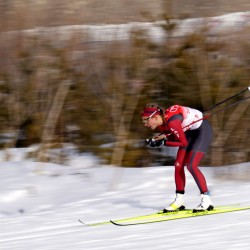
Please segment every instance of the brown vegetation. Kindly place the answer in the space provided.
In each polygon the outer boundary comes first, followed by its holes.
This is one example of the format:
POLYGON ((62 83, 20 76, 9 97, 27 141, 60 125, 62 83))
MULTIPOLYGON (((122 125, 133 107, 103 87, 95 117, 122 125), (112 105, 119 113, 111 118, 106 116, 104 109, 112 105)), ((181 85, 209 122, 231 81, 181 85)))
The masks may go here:
MULTIPOLYGON (((145 31, 135 30, 128 41, 115 41, 107 43, 89 43, 85 35, 76 32, 63 39, 56 33, 48 35, 40 33, 28 35, 18 30, 41 23, 45 25, 71 23, 71 19, 65 19, 51 12, 44 16, 35 16, 23 4, 16 5, 14 13, 20 13, 14 17, 11 11, 7 12, 4 20, 5 26, 1 27, 0 40, 0 105, 0 133, 13 132, 16 136, 4 147, 17 146, 26 146, 38 142, 41 146, 37 154, 38 160, 50 160, 46 153, 48 148, 57 147, 66 142, 74 143, 84 152, 92 152, 103 158, 108 163, 123 166, 146 166, 159 159, 140 143, 151 134, 141 124, 140 111, 147 102, 156 102, 165 107, 177 103, 204 110, 217 102, 249 86, 250 78, 250 50, 249 27, 212 38, 206 28, 197 31, 178 39, 171 37, 171 29, 176 28, 166 22, 165 29, 167 39, 161 43, 152 42, 145 31), (5 30, 16 30, 10 34, 5 30)), ((214 141, 206 162, 207 166, 250 161, 249 129, 249 101, 246 102, 211 117, 210 121, 214 129, 214 141)), ((66 5, 66 1, 52 2, 66 5)))

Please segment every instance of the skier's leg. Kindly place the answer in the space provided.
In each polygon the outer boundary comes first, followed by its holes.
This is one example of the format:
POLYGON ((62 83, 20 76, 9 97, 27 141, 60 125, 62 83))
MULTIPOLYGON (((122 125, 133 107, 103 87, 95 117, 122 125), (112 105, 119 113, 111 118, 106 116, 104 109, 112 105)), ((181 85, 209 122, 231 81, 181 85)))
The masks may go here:
POLYGON ((201 194, 209 192, 208 191, 206 180, 204 176, 198 167, 201 161, 205 154, 206 153, 201 152, 191 151, 188 156, 187 161, 187 168, 193 177, 201 193, 201 194))
POLYGON ((185 190, 186 179, 185 174, 184 168, 185 166, 186 150, 182 148, 180 148, 177 153, 177 156, 175 162, 175 179, 176 189, 176 193, 180 193, 184 194, 185 190))
POLYGON ((206 180, 204 176, 198 167, 200 162, 204 156, 205 155, 203 152, 199 152, 191 151, 188 158, 187 167, 196 182, 198 187, 199 187, 201 195, 201 202, 198 206, 198 207, 194 209, 194 212, 197 212, 207 210, 211 210, 214 208, 211 201, 208 190, 206 180))
POLYGON ((185 209, 184 200, 185 185, 186 181, 184 168, 185 164, 186 151, 184 148, 180 148, 177 153, 177 155, 175 163, 175 175, 176 193, 176 197, 173 203, 172 203, 167 207, 163 210, 164 213, 169 212, 181 210, 185 209))

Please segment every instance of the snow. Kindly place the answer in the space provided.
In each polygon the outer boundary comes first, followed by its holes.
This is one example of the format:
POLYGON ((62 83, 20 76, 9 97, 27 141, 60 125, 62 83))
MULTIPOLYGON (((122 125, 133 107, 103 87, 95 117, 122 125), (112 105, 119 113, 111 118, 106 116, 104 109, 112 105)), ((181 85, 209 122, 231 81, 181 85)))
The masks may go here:
MULTIPOLYGON (((106 250, 145 249, 143 250, 178 249, 194 250, 199 249, 249 249, 250 243, 250 210, 159 223, 126 227, 118 227, 111 224, 91 227, 86 227, 78 222, 79 218, 86 222, 90 222, 121 218, 130 216, 146 214, 158 211, 173 201, 175 188, 174 183, 174 166, 163 166, 144 168, 119 168, 110 166, 100 165, 97 159, 90 155, 71 154, 68 165, 36 162, 26 159, 25 153, 32 149, 11 149, 10 151, 14 157, 12 161, 0 161, 1 188, 0 193, 0 250, 24 250, 28 249, 45 250, 66 250, 71 249, 106 250)), ((250 184, 245 177, 250 174, 250 162, 217 168, 209 167, 200 167, 206 176, 211 192, 211 197, 215 206, 234 204, 250 205, 250 184), (241 173, 244 178, 237 178, 241 173)), ((187 172, 186 206, 191 208, 197 206, 200 201, 199 192, 190 174, 187 172)), ((0 154, 2 160, 4 155, 3 150, 0 154)))
MULTIPOLYGON (((102 42, 120 40, 128 40, 130 33, 133 29, 141 29, 147 31, 149 38, 156 41, 161 41, 165 37, 165 33, 160 26, 166 23, 163 21, 158 21, 154 22, 133 22, 122 24, 106 24, 84 25, 72 25, 53 27, 39 27, 23 31, 26 33, 31 35, 38 34, 43 34, 48 36, 57 34, 60 39, 65 40, 69 39, 72 33, 78 32, 79 33, 84 33, 87 37, 89 42, 93 41, 102 42)), ((173 31, 172 36, 175 37, 183 36, 187 34, 195 32, 205 26, 210 28, 209 32, 211 35, 220 34, 228 31, 232 32, 250 25, 250 11, 241 12, 231 13, 219 16, 203 18, 191 18, 182 20, 176 19, 170 21, 177 24, 177 28, 173 31)), ((11 35, 14 32, 10 32, 11 35)))
MULTIPOLYGON (((175 191, 173 166, 157 166, 149 168, 121 168, 100 165, 99 161, 91 155, 84 155, 75 154, 74 149, 70 149, 71 158, 66 165, 36 162, 26 157, 34 148, 26 149, 10 149, 0 152, 0 181, 1 185, 0 194, 0 250, 25 250, 29 249, 40 250, 132 250, 136 249, 151 250, 179 249, 184 250, 217 249, 239 250, 250 249, 250 210, 151 224, 126 227, 119 227, 112 225, 107 225, 92 227, 86 227, 78 222, 78 218, 86 222, 101 221, 151 213, 158 211, 173 201, 175 191), (10 160, 6 161, 6 152, 10 160)), ((250 198, 249 194, 250 186, 250 162, 217 168, 211 167, 200 167, 206 177, 211 191, 211 197, 215 206, 234 204, 250 205, 250 198)), ((157 23, 131 23, 119 25, 105 25, 71 26, 51 28, 41 28, 25 31, 31 34, 41 32, 47 34, 56 32, 63 37, 75 30, 83 30, 88 32, 92 41, 126 39, 130 29, 136 26, 149 29, 150 36, 159 39, 163 34, 157 23)), ((240 12, 206 19, 208 25, 212 27, 213 32, 219 32, 246 26, 250 23, 250 12, 240 12)), ((186 206, 191 208, 197 206, 200 201, 198 189, 189 173, 187 171, 186 206)), ((181 35, 192 31, 203 23, 204 19, 197 19, 177 20, 180 25, 173 35, 181 35)))

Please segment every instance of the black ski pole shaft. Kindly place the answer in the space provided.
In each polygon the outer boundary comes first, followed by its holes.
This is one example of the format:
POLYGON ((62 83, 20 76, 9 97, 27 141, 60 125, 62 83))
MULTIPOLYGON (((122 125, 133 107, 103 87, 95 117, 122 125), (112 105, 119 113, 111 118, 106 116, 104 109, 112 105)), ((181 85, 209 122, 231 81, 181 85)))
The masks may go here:
MULTIPOLYGON (((243 99, 238 101, 226 106, 226 107, 216 110, 216 111, 205 114, 204 115, 203 117, 197 120, 196 120, 189 124, 181 128, 183 129, 188 128, 192 125, 198 122, 209 118, 210 116, 226 110, 244 101, 249 100, 250 100, 250 97, 245 97, 247 98, 243 98, 243 99)), ((168 136, 172 134, 173 133, 169 133, 169 134, 166 135, 168 136)), ((250 92, 250 89, 249 90, 250 92)))
MULTIPOLYGON (((225 107, 213 112, 206 114, 201 118, 197 120, 196 120, 189 124, 181 128, 183 129, 187 128, 194 124, 198 122, 209 118, 210 116, 222 111, 226 110, 233 106, 238 104, 246 100, 250 99, 250 97, 247 97, 239 101, 233 103, 225 107)), ((214 105, 208 109, 207 109, 202 113, 204 113, 212 109, 229 100, 239 95, 240 95, 246 91, 250 91, 250 86, 245 89, 230 97, 214 105)), ((172 133, 172 132, 164 136, 166 136, 166 137, 171 135, 172 133)), ((165 135, 162 133, 158 135, 165 135)))
MULTIPOLYGON (((204 115, 203 117, 197 120, 196 120, 182 128, 183 129, 188 127, 194 124, 195 123, 200 122, 198 121, 204 120, 210 117, 210 116, 226 110, 242 102, 250 99, 250 97, 245 97, 247 98, 243 98, 243 99, 228 105, 226 107, 216 110, 216 111, 205 114, 204 115)), ((250 91, 250 86, 249 89, 250 91)))
POLYGON ((219 102, 209 108, 203 111, 206 112, 213 109, 218 106, 226 102, 231 99, 235 98, 235 97, 240 95, 247 91, 250 91, 250 86, 248 87, 245 89, 244 89, 230 97, 226 98, 226 99, 219 102))
POLYGON ((234 106, 242 102, 250 99, 250 97, 245 97, 247 98, 244 98, 238 101, 226 106, 226 107, 219 109, 209 114, 208 115, 208 116, 213 115, 219 112, 224 111, 232 107, 233 106, 234 106))

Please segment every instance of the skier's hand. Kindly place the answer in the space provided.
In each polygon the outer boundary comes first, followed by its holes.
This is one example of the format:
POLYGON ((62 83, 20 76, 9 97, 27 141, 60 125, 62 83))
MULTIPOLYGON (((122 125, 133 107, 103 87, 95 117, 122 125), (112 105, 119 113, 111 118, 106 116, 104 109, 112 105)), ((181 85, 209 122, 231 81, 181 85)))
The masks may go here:
POLYGON ((159 140, 166 139, 167 138, 165 134, 161 133, 159 134, 158 134, 151 139, 159 140))
POLYGON ((146 144, 150 147, 159 147, 164 145, 165 143, 165 139, 157 140, 156 140, 152 138, 153 139, 147 139, 145 140, 146 144))

